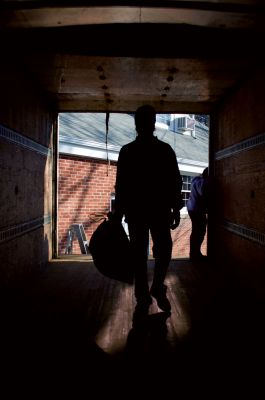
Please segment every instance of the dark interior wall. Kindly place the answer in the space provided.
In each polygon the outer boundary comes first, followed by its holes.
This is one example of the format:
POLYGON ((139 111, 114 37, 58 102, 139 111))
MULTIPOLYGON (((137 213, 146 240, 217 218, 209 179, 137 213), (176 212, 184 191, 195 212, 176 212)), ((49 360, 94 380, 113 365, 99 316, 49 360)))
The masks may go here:
POLYGON ((265 215, 264 211, 265 197, 265 150, 264 143, 265 121, 265 94, 264 90, 265 84, 265 74, 264 69, 260 69, 252 76, 222 104, 212 116, 213 123, 212 142, 215 189, 215 197, 213 214, 214 226, 211 242, 214 255, 225 255, 237 275, 245 285, 253 287, 263 295, 263 290, 265 271, 265 215))
POLYGON ((51 256, 51 230, 52 208, 52 147, 54 114, 49 111, 49 104, 43 93, 35 86, 30 76, 26 75, 19 67, 19 63, 11 62, 7 65, 1 65, 0 77, 1 91, 0 126, 1 172, 1 191, 0 248, 0 277, 3 284, 40 269, 51 256))

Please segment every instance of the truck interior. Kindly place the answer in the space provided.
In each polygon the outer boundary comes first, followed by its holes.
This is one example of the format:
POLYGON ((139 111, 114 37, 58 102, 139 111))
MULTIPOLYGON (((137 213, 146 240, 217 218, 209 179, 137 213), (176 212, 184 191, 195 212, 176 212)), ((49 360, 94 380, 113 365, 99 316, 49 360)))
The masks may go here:
POLYGON ((98 397, 111 393, 126 396, 144 394, 155 395, 159 387, 165 395, 179 395, 182 389, 188 398, 195 393, 215 398, 219 395, 250 393, 255 398, 261 380, 264 357, 265 239, 265 150, 265 74, 264 63, 265 7, 263 0, 175 0, 111 1, 9 0, 0 3, 1 60, 0 67, 1 96, 0 121, 1 177, 0 265, 2 320, 1 345, 3 368, 3 381, 10 393, 50 395, 53 386, 55 394, 83 391, 88 397, 95 388, 98 397), (208 261, 206 266, 194 265, 186 261, 171 266, 169 278, 174 308, 170 319, 156 309, 147 332, 136 332, 130 327, 133 308, 132 289, 107 281, 96 273, 92 264, 84 269, 85 259, 73 264, 56 259, 57 216, 58 114, 64 112, 133 112, 142 104, 150 104, 159 112, 210 115, 209 150, 209 172, 215 183, 208 228, 208 261))

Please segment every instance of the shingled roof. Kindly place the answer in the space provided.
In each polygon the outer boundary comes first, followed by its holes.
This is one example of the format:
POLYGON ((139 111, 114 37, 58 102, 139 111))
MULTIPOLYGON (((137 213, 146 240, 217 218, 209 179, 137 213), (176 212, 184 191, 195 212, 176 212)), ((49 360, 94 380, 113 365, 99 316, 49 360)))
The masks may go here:
MULTIPOLYGON (((61 113, 59 119, 59 140, 71 143, 80 143, 84 146, 102 147, 106 142, 106 113, 61 113)), ((195 137, 185 135, 157 127, 155 131, 155 136, 171 145, 175 152, 178 159, 184 159, 208 163, 208 127, 196 121, 195 130, 195 137)), ((133 115, 129 114, 110 113, 108 131, 108 146, 117 151, 125 144, 130 142, 135 139, 136 135, 133 115)))

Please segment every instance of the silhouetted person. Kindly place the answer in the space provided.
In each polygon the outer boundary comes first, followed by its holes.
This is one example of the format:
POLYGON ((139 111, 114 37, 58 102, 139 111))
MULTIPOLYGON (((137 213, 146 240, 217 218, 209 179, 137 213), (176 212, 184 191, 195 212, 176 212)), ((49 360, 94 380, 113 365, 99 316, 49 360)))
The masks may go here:
POLYGON ((174 229, 180 224, 180 210, 183 206, 181 195, 182 181, 175 153, 170 145, 160 140, 153 135, 155 129, 156 113, 153 107, 146 105, 138 108, 135 114, 135 124, 137 135, 135 140, 121 148, 118 160, 116 182, 115 214, 119 221, 125 214, 125 219, 128 224, 129 235, 133 254, 135 269, 135 295, 137 304, 133 318, 141 317, 148 314, 148 309, 152 302, 152 296, 156 299, 159 308, 169 313, 171 306, 166 294, 166 288, 164 282, 171 257, 172 243, 170 228, 174 229), (149 230, 153 241, 153 253, 155 260, 154 274, 151 288, 149 292, 147 268, 149 235, 149 230))
POLYGON ((201 252, 201 246, 203 242, 206 231, 207 225, 208 204, 209 200, 209 185, 208 168, 205 168, 202 175, 194 177, 191 183, 191 189, 190 196, 187 203, 187 208, 192 224, 192 229, 190 237, 190 259, 196 261, 206 259, 206 256, 203 256, 201 252))

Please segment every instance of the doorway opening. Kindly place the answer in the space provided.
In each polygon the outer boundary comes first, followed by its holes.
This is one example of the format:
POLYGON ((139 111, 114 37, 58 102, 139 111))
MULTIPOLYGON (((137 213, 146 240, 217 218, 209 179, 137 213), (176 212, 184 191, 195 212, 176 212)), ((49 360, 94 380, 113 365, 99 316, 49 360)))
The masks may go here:
MULTIPOLYGON (((115 189, 116 167, 120 148, 136 138, 136 134, 133 113, 110 113, 106 117, 106 113, 59 113, 58 199, 57 256, 69 254, 84 254, 77 234, 70 237, 72 226, 81 225, 85 235, 84 239, 89 244, 89 239, 96 228, 112 209, 115 199, 115 189)), ((181 210, 181 221, 179 227, 172 232, 173 245, 172 258, 189 258, 189 239, 191 231, 191 223, 186 207, 191 188, 191 182, 194 177, 201 174, 208 165, 209 149, 209 115, 181 114, 157 114, 155 136, 171 145, 176 154, 181 175, 183 180, 182 193, 184 206, 181 210)), ((202 246, 202 252, 205 256, 207 252, 207 233, 202 246)))

